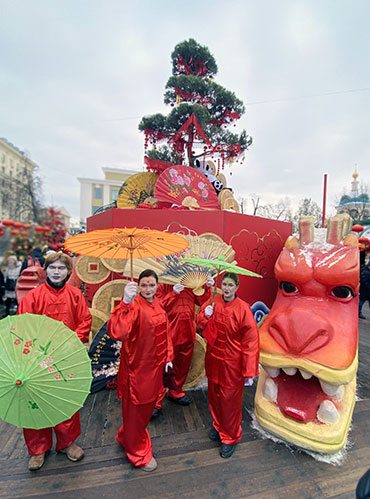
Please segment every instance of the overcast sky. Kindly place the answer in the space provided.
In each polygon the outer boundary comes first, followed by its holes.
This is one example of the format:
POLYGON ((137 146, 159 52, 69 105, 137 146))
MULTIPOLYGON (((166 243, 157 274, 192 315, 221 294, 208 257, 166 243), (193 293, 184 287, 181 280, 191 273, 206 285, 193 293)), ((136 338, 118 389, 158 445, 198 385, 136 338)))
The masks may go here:
POLYGON ((146 0, 0 0, 0 135, 27 152, 39 166, 44 185, 44 200, 47 205, 64 206, 72 216, 79 216, 79 177, 103 177, 102 166, 142 170, 144 137, 137 129, 142 116, 158 112, 168 113, 171 109, 163 104, 165 85, 171 73, 170 54, 176 44, 191 37, 209 48, 220 69, 214 81, 236 94, 246 105, 246 112, 232 131, 246 130, 254 140, 243 165, 233 165, 227 178, 237 197, 258 193, 263 202, 275 202, 288 195, 294 204, 304 197, 310 197, 322 205, 323 174, 328 173, 328 210, 332 209, 336 199, 350 184, 355 162, 362 181, 370 182, 370 0, 146 0))

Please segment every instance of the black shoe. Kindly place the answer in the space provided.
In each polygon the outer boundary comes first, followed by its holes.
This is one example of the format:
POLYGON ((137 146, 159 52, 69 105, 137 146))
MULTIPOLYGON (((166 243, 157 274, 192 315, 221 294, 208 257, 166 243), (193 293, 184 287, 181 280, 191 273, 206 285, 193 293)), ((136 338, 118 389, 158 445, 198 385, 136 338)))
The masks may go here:
POLYGON ((210 430, 208 435, 210 440, 215 441, 219 441, 220 439, 220 437, 219 432, 215 429, 213 425, 212 426, 210 430))
POLYGON ((221 446, 220 456, 226 459, 231 457, 235 450, 236 446, 236 444, 226 444, 222 443, 221 446))
POLYGON ((367 319, 366 318, 362 313, 359 313, 359 318, 363 319, 367 319))
POLYGON ((163 411, 159 408, 154 408, 151 418, 151 420, 156 419, 162 412, 163 411))
POLYGON ((186 395, 183 396, 179 398, 175 398, 168 396, 167 395, 168 400, 169 400, 174 403, 182 406, 186 406, 190 405, 191 401, 189 397, 186 395))

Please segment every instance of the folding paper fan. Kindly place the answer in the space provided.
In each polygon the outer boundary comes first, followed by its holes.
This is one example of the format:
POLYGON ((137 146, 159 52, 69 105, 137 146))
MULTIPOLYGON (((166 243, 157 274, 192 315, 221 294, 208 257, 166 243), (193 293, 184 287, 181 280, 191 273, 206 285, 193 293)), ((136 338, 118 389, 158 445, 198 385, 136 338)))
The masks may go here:
POLYGON ((113 387, 117 377, 120 361, 121 342, 113 340, 107 333, 107 321, 101 327, 95 336, 90 346, 88 353, 91 360, 93 380, 91 386, 91 393, 94 393, 104 388, 113 387))
POLYGON ((185 198, 193 198, 192 206, 196 207, 196 202, 200 208, 211 209, 218 209, 218 201, 216 192, 212 185, 207 178, 192 167, 175 165, 163 172, 159 177, 155 186, 155 197, 160 200, 169 202, 180 205, 182 204, 185 198))
POLYGON ((154 187, 158 178, 157 174, 150 172, 142 172, 130 176, 123 184, 120 189, 117 199, 117 207, 125 209, 136 209, 140 203, 143 203, 148 197, 152 197, 154 194, 154 187))
POLYGON ((183 275, 180 280, 180 283, 186 287, 190 288, 196 296, 200 296, 204 294, 204 290, 203 286, 207 281, 209 274, 204 272, 200 272, 194 271, 196 272, 189 272, 183 275))
POLYGON ((218 259, 221 255, 227 262, 234 263, 235 252, 231 245, 227 244, 214 234, 209 233, 198 236, 182 236, 190 243, 185 252, 182 252, 177 255, 171 255, 166 257, 138 259, 134 260, 133 267, 133 274, 136 279, 142 271, 149 268, 153 270, 157 273, 160 282, 167 284, 171 284, 182 283, 183 285, 192 289, 197 289, 199 293, 201 288, 209 276, 213 276, 216 274, 208 268, 198 266, 184 262, 182 257, 218 259))
POLYGON ((197 332, 196 337, 191 365, 183 389, 187 390, 193 387, 200 382, 205 375, 205 364, 206 342, 197 332))

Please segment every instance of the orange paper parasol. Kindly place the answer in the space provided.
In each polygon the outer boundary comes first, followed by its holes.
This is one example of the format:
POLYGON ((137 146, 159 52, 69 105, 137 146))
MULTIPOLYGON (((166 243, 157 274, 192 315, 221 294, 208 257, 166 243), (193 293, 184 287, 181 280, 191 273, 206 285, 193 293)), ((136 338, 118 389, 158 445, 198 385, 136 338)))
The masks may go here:
POLYGON ((187 248, 189 244, 187 240, 179 235, 155 230, 135 228, 112 228, 92 231, 74 236, 67 239, 64 244, 65 248, 75 253, 100 258, 125 259, 130 258, 131 279, 133 279, 133 258, 142 258, 164 256, 177 253, 187 248))

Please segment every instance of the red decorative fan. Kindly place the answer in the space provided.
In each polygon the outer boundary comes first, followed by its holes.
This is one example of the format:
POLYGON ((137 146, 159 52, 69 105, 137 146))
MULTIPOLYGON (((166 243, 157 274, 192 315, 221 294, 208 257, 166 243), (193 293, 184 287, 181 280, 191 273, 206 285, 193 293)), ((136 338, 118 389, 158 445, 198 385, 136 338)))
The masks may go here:
POLYGON ((207 178, 192 167, 178 165, 174 165, 163 172, 159 177, 156 183, 154 197, 162 201, 165 201, 180 205, 182 204, 191 208, 219 209, 217 195, 215 190, 207 178))

